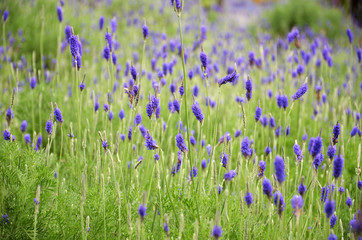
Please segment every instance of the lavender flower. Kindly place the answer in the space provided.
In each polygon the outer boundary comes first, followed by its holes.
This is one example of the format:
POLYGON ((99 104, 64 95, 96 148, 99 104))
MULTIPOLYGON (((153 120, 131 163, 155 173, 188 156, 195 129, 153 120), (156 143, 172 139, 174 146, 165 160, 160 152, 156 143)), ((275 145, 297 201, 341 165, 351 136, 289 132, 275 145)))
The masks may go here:
POLYGON ((35 88, 37 83, 37 79, 35 77, 31 77, 30 82, 30 88, 33 89, 35 88))
POLYGON ((112 37, 111 33, 107 32, 106 31, 105 38, 105 39, 108 45, 109 50, 112 51, 112 47, 113 43, 112 41, 112 37))
MULTIPOLYGON (((313 142, 312 143, 310 151, 311 155, 314 157, 320 153, 321 151, 321 149, 323 145, 323 139, 319 136, 312 140, 312 138, 309 140, 313 142)), ((311 145, 311 142, 310 143, 311 145)))
POLYGON ((203 70, 206 71, 207 67, 207 56, 205 52, 201 52, 200 55, 200 59, 203 70))
POLYGON ((165 232, 167 235, 168 237, 169 235, 169 226, 166 222, 163 224, 163 228, 165 232))
POLYGON ((108 145, 107 140, 103 140, 105 141, 102 141, 102 148, 103 146, 104 150, 107 150, 108 146, 109 148, 109 143, 108 145))
POLYGON ((340 125, 338 121, 335 126, 334 124, 333 133, 333 137, 332 139, 334 144, 336 144, 338 142, 338 138, 340 134, 340 125))
POLYGON ((356 134, 361 135, 361 131, 359 130, 357 126, 354 126, 351 131, 350 133, 350 137, 354 137, 356 134))
POLYGON ((120 120, 123 120, 125 116, 125 114, 124 110, 120 110, 119 112, 119 116, 120 120))
POLYGON ((255 112, 255 117, 254 117, 257 123, 259 121, 262 114, 262 109, 258 106, 257 105, 255 112))
POLYGON ((301 85, 301 86, 292 97, 292 98, 294 101, 299 99, 300 98, 307 92, 308 88, 307 82, 305 82, 305 83, 301 85))
POLYGON ((269 121, 269 126, 272 128, 274 128, 276 125, 274 117, 271 115, 269 121))
POLYGON ((9 125, 10 125, 11 120, 14 118, 14 114, 11 108, 8 108, 6 112, 6 119, 9 125))
POLYGON ((41 146, 42 146, 42 140, 43 140, 41 135, 39 135, 36 143, 35 150, 36 151, 40 150, 41 146))
POLYGON ((207 162, 204 158, 201 162, 201 167, 203 170, 206 169, 207 165, 207 162))
POLYGON ((250 148, 250 142, 248 137, 247 136, 242 140, 241 145, 241 152, 244 157, 247 158, 251 157, 253 152, 252 148, 250 148))
POLYGON ((245 194, 245 198, 244 198, 246 203, 249 208, 250 206, 253 202, 253 198, 252 193, 248 192, 245 194))
POLYGON ((274 203, 277 208, 279 216, 281 216, 282 212, 283 212, 285 207, 285 203, 284 198, 281 192, 279 191, 277 191, 274 195, 274 203))
POLYGON ((140 113, 137 113, 136 117, 135 115, 135 120, 134 121, 135 125, 137 125, 141 124, 142 120, 142 117, 140 113))
POLYGON ((179 88, 179 93, 181 97, 184 95, 184 88, 183 83, 179 88))
POLYGON ((138 213, 140 216, 143 222, 145 215, 146 217, 146 211, 147 209, 144 205, 140 204, 138 211, 138 213))
POLYGON ((302 197, 298 195, 294 195, 292 199, 291 198, 291 203, 293 210, 294 208, 293 212, 296 217, 299 217, 301 211, 303 207, 304 201, 302 197))
POLYGON ((223 165, 224 168, 226 168, 228 162, 229 156, 228 154, 222 153, 221 154, 221 161, 223 165))
POLYGON ((20 128, 21 132, 24 132, 22 133, 26 132, 27 128, 27 121, 25 120, 23 121, 22 122, 20 128))
POLYGON ((6 130, 4 130, 3 133, 4 140, 9 141, 10 141, 11 137, 11 135, 10 131, 6 130))
POLYGON ((341 155, 337 155, 335 159, 334 160, 333 176, 337 179, 341 176, 343 171, 344 161, 343 157, 341 155))
POLYGON ((213 228, 212 235, 216 240, 220 238, 221 237, 223 232, 221 227, 217 225, 216 224, 213 228))
POLYGON ((236 176, 236 172, 233 170, 231 170, 231 171, 224 174, 224 178, 226 181, 230 181, 236 176))
POLYGON ((200 121, 201 125, 203 122, 204 116, 202 112, 200 107, 199 106, 198 102, 197 102, 195 103, 191 106, 191 108, 193 113, 198 121, 200 121))
POLYGON ((132 65, 130 70, 131 72, 132 77, 135 82, 137 79, 137 71, 135 67, 135 66, 132 65))
POLYGON ((6 9, 3 14, 3 21, 6 22, 8 18, 9 14, 9 11, 6 9))
POLYGON ((297 143, 296 141, 293 147, 294 152, 297 158, 297 161, 301 161, 303 158, 302 151, 300 147, 297 143))
POLYGON ((331 233, 328 237, 328 240, 337 240, 337 236, 335 234, 331 233))
POLYGON ((110 48, 107 46, 106 45, 103 51, 103 58, 107 60, 107 62, 110 58, 110 48))
POLYGON ((253 88, 251 80, 251 79, 248 75, 248 78, 246 82, 245 81, 246 97, 248 100, 249 102, 252 97, 252 92, 253 88))
POLYGON ((314 165, 315 170, 318 170, 318 168, 321 164, 324 158, 324 155, 321 153, 316 156, 315 157, 313 163, 313 167, 314 165))
POLYGON ((156 141, 154 140, 148 131, 147 132, 145 139, 145 146, 146 146, 148 150, 154 150, 158 148, 156 141))
POLYGON ((113 33, 116 32, 117 28, 117 22, 115 17, 113 17, 111 21, 111 28, 113 33))
POLYGON ((99 30, 103 30, 104 22, 104 16, 100 16, 99 21, 99 30))
POLYGON ((46 123, 45 129, 46 131, 49 135, 52 134, 53 128, 53 122, 50 120, 49 119, 46 123))
POLYGON ((347 197, 346 204, 349 208, 352 206, 353 202, 353 200, 349 197, 347 197))
POLYGON ((174 99, 173 103, 173 107, 175 111, 179 113, 180 111, 180 105, 178 100, 176 99, 174 99))
POLYGON ((149 33, 149 29, 147 25, 145 23, 142 28, 143 36, 143 37, 145 41, 148 37, 149 33))
POLYGON ((362 59, 362 49, 361 48, 357 48, 356 53, 357 55, 358 63, 361 63, 362 59))
POLYGON ((97 101, 95 101, 94 110, 96 113, 99 109, 99 102, 97 101))
POLYGON ((326 214, 327 218, 330 218, 334 212, 335 210, 335 201, 330 199, 328 199, 325 203, 324 211, 326 214))
POLYGON ((350 44, 352 44, 353 40, 353 35, 352 31, 348 28, 346 31, 347 36, 350 44))
POLYGON ((286 95, 282 96, 282 106, 284 109, 285 110, 288 106, 289 105, 288 101, 288 97, 289 96, 286 95))
POLYGON ((30 144, 31 143, 31 139, 30 134, 26 134, 25 133, 24 138, 26 144, 30 144))
POLYGON ((184 141, 184 139, 181 133, 178 133, 176 136, 176 144, 180 151, 186 153, 188 150, 188 148, 184 141))
POLYGON ((103 110, 106 112, 110 111, 109 110, 109 106, 106 102, 103 106, 103 110))
POLYGON ((261 160, 260 162, 259 160, 259 171, 258 175, 260 179, 261 178, 264 176, 264 172, 266 168, 266 162, 261 160))
POLYGON ((131 141, 132 139, 132 127, 130 127, 128 133, 128 140, 131 141))
POLYGON ((76 58, 78 56, 79 50, 79 46, 78 37, 75 35, 71 35, 69 39, 70 48, 71 56, 72 54, 73 58, 76 58))
POLYGON ((337 221, 337 219, 338 219, 336 214, 333 214, 331 218, 330 219, 330 226, 332 229, 335 225, 337 221))
POLYGON ((108 117, 109 121, 112 121, 113 117, 114 116, 112 111, 109 111, 108 113, 108 117))
POLYGON ((263 193, 270 199, 272 196, 272 192, 273 190, 271 182, 266 178, 265 177, 262 184, 263 186, 263 193))
POLYGON ((57 14, 59 22, 62 22, 63 20, 63 12, 61 6, 57 6, 57 14))
POLYGON ((62 114, 59 108, 55 107, 54 112, 54 114, 55 120, 61 124, 63 123, 63 119, 62 114))
POLYGON ((279 183, 281 184, 285 179, 285 166, 283 158, 279 156, 276 156, 275 159, 274 164, 276 177, 279 183))
POLYGON ((219 81, 218 79, 218 84, 220 88, 222 84, 223 85, 229 82, 232 83, 238 79, 239 78, 239 74, 235 71, 234 72, 228 75, 223 78, 222 77, 219 81))

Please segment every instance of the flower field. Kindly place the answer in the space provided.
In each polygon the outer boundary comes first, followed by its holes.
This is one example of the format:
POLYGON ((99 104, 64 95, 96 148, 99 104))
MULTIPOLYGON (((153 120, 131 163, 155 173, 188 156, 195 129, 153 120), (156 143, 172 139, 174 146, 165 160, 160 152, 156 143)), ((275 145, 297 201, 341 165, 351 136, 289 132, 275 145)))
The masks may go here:
POLYGON ((331 239, 360 239, 362 232, 361 130, 362 94, 362 31, 345 17, 341 23, 344 28, 332 30, 340 33, 338 37, 329 38, 323 33, 304 26, 293 26, 286 36, 273 37, 266 27, 258 27, 255 33, 233 21, 225 21, 227 13, 215 4, 208 10, 198 1, 167 0, 163 1, 78 1, 14 0, 0 2, 2 30, 0 52, 0 120, 2 131, 0 142, 0 213, 2 217, 0 239, 331 239), (210 20, 211 12, 225 18, 210 20))

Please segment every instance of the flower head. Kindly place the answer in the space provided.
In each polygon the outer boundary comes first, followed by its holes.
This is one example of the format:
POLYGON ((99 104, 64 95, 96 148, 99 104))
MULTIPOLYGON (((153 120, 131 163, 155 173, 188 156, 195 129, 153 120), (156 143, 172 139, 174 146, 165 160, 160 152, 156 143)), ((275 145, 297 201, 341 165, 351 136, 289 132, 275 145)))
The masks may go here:
POLYGON ((6 130, 4 130, 3 133, 4 140, 9 141, 10 141, 11 137, 11 135, 10 131, 6 130))
POLYGON ((46 129, 46 131, 49 135, 52 134, 53 128, 53 121, 49 120, 46 122, 45 131, 46 129))
POLYGON ((149 33, 149 29, 147 25, 145 23, 142 28, 142 31, 144 40, 146 40, 148 37, 149 33))
POLYGON ((158 148, 156 141, 154 140, 148 131, 147 132, 145 138, 145 146, 146 146, 148 150, 154 150, 158 148))
POLYGON ((262 114, 262 109, 258 106, 257 105, 255 112, 255 117, 254 117, 257 123, 259 121, 262 114))
POLYGON ((301 85, 301 86, 292 97, 292 98, 294 101, 299 99, 300 98, 306 93, 308 89, 308 85, 306 81, 305 83, 301 85))
POLYGON ((142 220, 143 220, 146 215, 146 212, 147 208, 143 205, 141 203, 138 209, 138 213, 140 216, 142 220))
POLYGON ((250 142, 248 137, 247 136, 242 140, 241 145, 241 152, 244 157, 247 158, 251 157, 253 153, 253 149, 250 146, 250 142))
POLYGON ((76 58, 78 56, 79 52, 79 48, 78 37, 75 35, 71 35, 69 39, 70 48, 71 54, 73 57, 74 58, 76 58))
POLYGON ((188 152, 188 148, 185 142, 184 141, 183 135, 180 133, 179 132, 176 136, 176 144, 180 151, 185 153, 188 152))
POLYGON ((300 211, 301 211, 303 207, 304 201, 302 197, 298 195, 294 195, 291 201, 292 208, 294 209, 293 212, 296 217, 299 217, 300 213, 300 211))
POLYGON ((236 174, 235 170, 231 170, 231 171, 224 174, 224 179, 227 181, 231 181, 236 175, 236 174))
POLYGON ((276 156, 275 159, 274 164, 276 177, 279 183, 281 184, 285 179, 285 166, 283 158, 279 156, 276 156))
POLYGON ((223 232, 221 227, 217 225, 215 225, 212 232, 212 235, 215 239, 219 239, 222 235, 222 231, 223 232))
POLYGON ((61 6, 57 6, 57 14, 59 22, 62 22, 63 20, 63 12, 61 6))
POLYGON ((262 184, 263 188, 263 193, 270 199, 272 196, 272 192, 273 190, 272 185, 269 179, 265 178, 264 179, 262 184))
POLYGON ((200 59, 202 67, 204 70, 205 72, 207 68, 207 56, 205 52, 201 52, 200 55, 200 59))
POLYGON ((343 171, 344 161, 343 157, 341 155, 337 155, 335 159, 334 160, 333 176, 337 179, 341 176, 343 171))
POLYGON ((353 40, 353 35, 352 31, 348 28, 346 31, 347 36, 350 44, 352 44, 353 40))
POLYGON ((335 201, 330 199, 329 199, 325 202, 324 211, 326 214, 327 218, 330 218, 334 212, 335 210, 335 201))
POLYGON ((222 84, 223 85, 229 82, 232 83, 238 79, 239 78, 239 74, 235 71, 233 72, 230 74, 229 74, 223 78, 222 77, 219 81, 218 79, 218 84, 220 88, 222 84))
POLYGON ((198 102, 194 103, 191 107, 193 113, 198 121, 200 121, 200 123, 202 123, 204 118, 204 116, 198 103, 196 103, 198 102))

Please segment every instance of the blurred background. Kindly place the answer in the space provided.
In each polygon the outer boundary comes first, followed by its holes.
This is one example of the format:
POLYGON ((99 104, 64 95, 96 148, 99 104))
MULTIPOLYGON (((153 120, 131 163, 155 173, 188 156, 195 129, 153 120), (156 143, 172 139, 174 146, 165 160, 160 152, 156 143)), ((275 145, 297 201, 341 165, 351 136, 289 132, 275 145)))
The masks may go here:
MULTIPOLYGON (((297 27, 311 37, 316 34, 324 36, 335 42, 344 37, 347 26, 352 29, 359 37, 362 25, 362 0, 229 0, 185 0, 184 14, 188 16, 199 16, 198 24, 213 24, 219 28, 221 32, 225 30, 224 26, 231 29, 248 31, 257 41, 260 33, 267 34, 274 38, 284 38, 293 27, 297 27)), ((11 20, 7 24, 7 31, 14 34, 19 32, 33 41, 23 41, 20 46, 23 53, 35 51, 39 52, 40 40, 38 31, 41 27, 40 17, 44 16, 46 23, 45 29, 47 38, 44 48, 51 53, 55 53, 54 45, 57 41, 57 31, 53 31, 52 26, 59 26, 56 14, 56 8, 60 1, 54 0, 0 0, 0 10, 9 9, 11 20)), ((67 19, 66 24, 78 29, 90 22, 95 26, 100 15, 117 17, 120 21, 131 17, 129 13, 140 11, 139 6, 148 6, 143 8, 152 13, 153 19, 156 23, 168 22, 166 33, 176 31, 177 26, 169 20, 171 16, 163 14, 170 4, 170 0, 63 0, 67 3, 64 8, 64 13, 67 19)), ((356 39, 357 45, 362 45, 362 39, 356 39)), ((149 16, 149 13, 143 12, 143 16, 149 16)))

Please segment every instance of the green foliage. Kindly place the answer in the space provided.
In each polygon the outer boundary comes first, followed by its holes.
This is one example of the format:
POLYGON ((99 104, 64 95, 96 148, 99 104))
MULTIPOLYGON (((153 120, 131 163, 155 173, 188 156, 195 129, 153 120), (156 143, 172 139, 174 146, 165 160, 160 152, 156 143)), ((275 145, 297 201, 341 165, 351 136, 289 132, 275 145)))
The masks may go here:
POLYGON ((286 4, 280 5, 276 5, 274 9, 267 13, 266 16, 270 24, 270 31, 272 35, 285 37, 292 28, 296 26, 304 28, 304 27, 308 27, 312 29, 316 32, 324 32, 329 38, 333 38, 340 34, 342 25, 341 23, 342 17, 342 13, 336 9, 327 8, 319 4, 318 1, 308 0, 289 0, 286 4))

